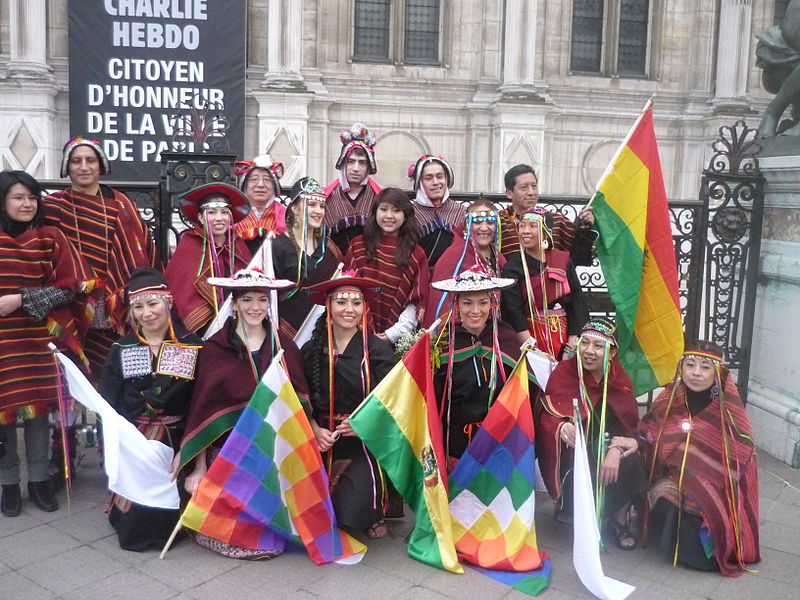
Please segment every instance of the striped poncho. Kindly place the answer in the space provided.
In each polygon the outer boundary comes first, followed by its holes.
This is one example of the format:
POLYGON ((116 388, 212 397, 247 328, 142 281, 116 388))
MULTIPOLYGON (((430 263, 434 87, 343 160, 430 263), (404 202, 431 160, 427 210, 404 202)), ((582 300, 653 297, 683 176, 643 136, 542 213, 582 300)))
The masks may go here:
POLYGON ((449 198, 437 207, 423 205, 418 202, 414 202, 415 220, 420 232, 420 246, 424 249, 427 256, 429 265, 432 269, 438 260, 458 235, 458 229, 463 227, 466 214, 465 210, 461 203, 449 198))
POLYGON ((53 308, 44 320, 34 318, 22 308, 0 318, 0 424, 13 422, 19 410, 28 418, 44 414, 57 399, 56 363, 52 352, 47 345, 51 342, 82 356, 80 338, 89 326, 84 292, 92 286, 89 267, 59 230, 46 226, 26 231, 15 237, 0 230, 0 295, 20 293, 22 289, 57 287, 79 294, 79 299, 70 304, 53 308))
MULTIPOLYGON (((669 486, 655 485, 665 479, 671 479, 677 488, 688 440, 682 486, 684 499, 689 498, 698 506, 704 523, 708 526, 714 546, 713 551, 721 573, 727 576, 739 576, 744 570, 746 564, 760 561, 759 536, 758 477, 755 446, 752 436, 752 426, 732 378, 726 373, 723 377, 723 397, 712 397, 710 403, 692 416, 688 411, 685 386, 680 381, 670 403, 672 383, 661 392, 642 422, 642 428, 651 445, 648 465, 652 468, 651 483, 654 490, 668 490, 669 486)), ((665 496, 674 503, 681 499, 665 496)), ((655 504, 657 497, 651 497, 651 504, 655 504)))
POLYGON ((104 294, 105 304, 98 307, 98 317, 87 335, 85 346, 94 374, 100 375, 110 345, 123 333, 126 327, 126 311, 124 299, 124 291, 132 271, 139 267, 161 268, 149 230, 142 220, 135 205, 127 196, 102 184, 98 195, 88 195, 69 188, 54 192, 43 200, 44 224, 59 228, 87 263, 102 286, 97 295, 104 294), (103 323, 105 314, 109 319, 103 323))
POLYGON ((329 231, 330 239, 334 241, 342 253, 346 253, 351 242, 363 232, 363 227, 371 211, 376 197, 382 188, 372 177, 368 177, 367 182, 354 200, 341 188, 341 183, 338 179, 325 188, 326 198, 325 224, 329 231))
POLYGON ((419 313, 425 306, 429 285, 429 271, 426 256, 421 247, 417 245, 409 258, 409 264, 404 267, 399 266, 396 259, 397 247, 397 236, 382 235, 376 250, 376 258, 368 259, 366 255, 366 248, 363 236, 359 236, 352 241, 345 259, 345 268, 356 270, 359 276, 379 281, 382 285, 381 293, 368 304, 373 333, 382 333, 397 323, 401 313, 410 305, 416 306, 419 313))

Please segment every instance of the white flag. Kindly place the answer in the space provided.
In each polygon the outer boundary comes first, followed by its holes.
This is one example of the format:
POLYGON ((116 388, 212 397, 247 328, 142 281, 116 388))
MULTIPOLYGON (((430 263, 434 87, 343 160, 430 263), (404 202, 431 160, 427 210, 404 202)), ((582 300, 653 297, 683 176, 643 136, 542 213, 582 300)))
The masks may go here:
POLYGON ((624 600, 634 591, 635 587, 604 575, 599 554, 600 535, 596 518, 594 496, 586 446, 582 428, 578 424, 575 439, 573 480, 574 530, 573 565, 579 578, 585 587, 596 597, 602 600, 624 600))
POLYGON ((159 441, 146 439, 136 426, 120 415, 95 389, 74 363, 60 352, 54 351, 55 356, 60 362, 71 394, 76 400, 101 417, 104 447, 104 464, 110 490, 131 501, 145 506, 168 509, 179 509, 179 496, 176 482, 172 480, 170 472, 174 451, 159 441))

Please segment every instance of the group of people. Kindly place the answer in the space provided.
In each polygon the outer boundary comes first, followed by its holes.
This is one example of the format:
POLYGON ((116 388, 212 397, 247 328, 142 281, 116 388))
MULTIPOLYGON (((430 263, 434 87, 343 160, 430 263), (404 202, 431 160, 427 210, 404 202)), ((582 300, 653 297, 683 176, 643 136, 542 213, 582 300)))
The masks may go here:
MULTIPOLYGON (((617 546, 628 551, 647 539, 670 551, 673 560, 735 576, 758 559, 757 472, 750 423, 718 348, 707 343, 689 344, 672 381, 641 419, 630 381, 616 355, 615 325, 606 319, 592 318, 575 267, 591 264, 595 230, 591 208, 581 211, 575 223, 538 206, 538 179, 530 165, 516 165, 504 175, 509 207, 503 211, 482 198, 465 207, 449 195, 455 172, 444 157, 425 155, 408 169, 415 197, 397 188, 382 189, 376 181, 375 137, 360 123, 342 133, 337 179, 325 188, 311 176, 298 180, 284 196, 282 166, 264 157, 235 163, 236 185, 211 182, 179 197, 181 212, 194 227, 182 235, 165 270, 160 268, 149 233, 131 200, 98 181, 110 168, 99 142, 77 138, 65 145, 62 172, 72 186, 44 197, 37 181, 22 171, 0 173, 0 421, 5 453, 0 459, 3 514, 12 518, 22 510, 16 422, 24 423, 29 499, 43 511, 59 508, 49 480, 49 413, 67 404, 48 342, 52 342, 81 362, 106 400, 148 438, 159 440, 176 450, 175 472, 185 502, 196 489, 276 353, 305 408, 328 471, 332 501, 339 525, 375 538, 388 535, 386 519, 402 514, 402 501, 348 422, 349 415, 390 370, 421 327, 436 331, 434 384, 450 468, 459 460, 520 357, 523 343, 545 358, 552 372, 544 390, 532 386, 538 462, 559 522, 571 522, 571 454, 578 426, 584 429, 605 525, 617 546)), ((180 511, 141 506, 114 494, 108 511, 122 548, 139 551, 164 544, 180 511)), ((230 557, 261 558, 271 554, 197 535, 198 543, 230 557)))

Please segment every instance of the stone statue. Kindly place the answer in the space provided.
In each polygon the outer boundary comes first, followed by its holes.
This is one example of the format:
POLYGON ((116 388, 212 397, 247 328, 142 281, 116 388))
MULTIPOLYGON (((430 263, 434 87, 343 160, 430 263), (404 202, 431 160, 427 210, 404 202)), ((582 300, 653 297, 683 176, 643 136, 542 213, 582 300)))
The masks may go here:
POLYGON ((759 128, 759 137, 771 138, 779 134, 795 136, 800 136, 800 0, 790 0, 788 4, 783 18, 779 24, 771 26, 755 37, 759 39, 756 50, 756 65, 762 69, 762 82, 766 90, 776 95, 766 109, 759 128), (791 106, 791 119, 779 121, 788 106, 791 106))

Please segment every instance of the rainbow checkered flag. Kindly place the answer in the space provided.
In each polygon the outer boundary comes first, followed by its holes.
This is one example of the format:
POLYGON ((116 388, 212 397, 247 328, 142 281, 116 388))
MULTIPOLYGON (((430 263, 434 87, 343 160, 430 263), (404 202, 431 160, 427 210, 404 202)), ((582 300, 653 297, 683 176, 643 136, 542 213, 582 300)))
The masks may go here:
POLYGON ((333 562, 352 564, 359 562, 366 550, 365 546, 338 528, 329 492, 328 478, 308 419, 280 361, 281 351, 275 357, 259 383, 250 401, 181 517, 182 525, 216 539, 234 545, 257 550, 282 550, 289 544, 304 545, 311 559, 318 564, 333 562))
POLYGON ((539 553, 534 519, 535 507, 534 478, 534 428, 529 393, 527 365, 524 357, 518 363, 450 476, 449 490, 453 532, 458 557, 476 566, 480 572, 530 595, 536 595, 549 585, 551 565, 545 553, 539 553))

